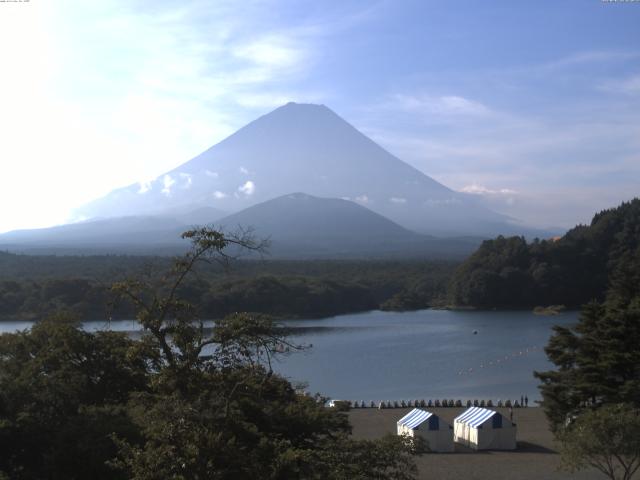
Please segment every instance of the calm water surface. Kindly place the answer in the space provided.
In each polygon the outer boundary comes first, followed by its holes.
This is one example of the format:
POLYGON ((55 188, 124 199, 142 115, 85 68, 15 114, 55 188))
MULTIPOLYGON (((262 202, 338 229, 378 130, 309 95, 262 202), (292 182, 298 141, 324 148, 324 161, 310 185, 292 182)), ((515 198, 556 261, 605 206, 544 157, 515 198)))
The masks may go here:
MULTIPOLYGON (((322 393, 333 398, 370 401, 432 398, 489 399, 515 399, 526 394, 531 401, 538 399, 537 381, 531 373, 535 370, 545 370, 551 367, 543 351, 555 324, 565 325, 577 322, 577 311, 551 317, 537 316, 529 312, 472 312, 425 310, 399 313, 375 311, 314 320, 283 321, 296 332, 291 341, 301 344, 313 344, 309 350, 285 356, 274 365, 275 370, 292 380, 308 382, 310 391, 322 393)), ((140 328, 134 321, 128 320, 108 323, 103 321, 85 322, 83 327, 89 332, 109 328, 119 331, 135 331, 140 328)), ((29 328, 31 322, 1 322, 0 332, 29 328)))
POLYGON ((334 398, 367 401, 440 398, 483 399, 515 399, 527 394, 530 401, 540 398, 532 371, 552 368, 543 350, 552 332, 552 326, 572 324, 577 321, 577 311, 551 317, 538 316, 528 312, 472 312, 424 310, 398 313, 376 311, 317 320, 284 322, 289 326, 301 328, 293 340, 314 345, 308 352, 293 354, 277 365, 276 370, 295 381, 307 381, 311 392, 317 391, 334 398))

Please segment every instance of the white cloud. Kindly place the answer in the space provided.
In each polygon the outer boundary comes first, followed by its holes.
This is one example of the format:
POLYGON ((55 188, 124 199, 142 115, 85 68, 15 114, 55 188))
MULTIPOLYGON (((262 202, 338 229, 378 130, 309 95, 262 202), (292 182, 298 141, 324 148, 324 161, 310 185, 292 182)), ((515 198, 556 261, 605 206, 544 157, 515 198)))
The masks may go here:
POLYGON ((176 183, 174 179, 169 175, 168 174, 164 176, 163 181, 163 188, 161 191, 164 195, 169 196, 171 195, 171 187, 176 183))
MULTIPOLYGON (((239 97, 263 94, 274 88, 296 89, 294 82, 305 78, 327 31, 312 28, 315 22, 285 22, 269 5, 260 1, 243 2, 243 15, 237 15, 237 3, 226 0, 211 2, 157 2, 151 7, 139 2, 106 1, 98 3, 69 0, 67 9, 45 2, 31 2, 28 8, 2 8, 0 15, 0 58, 10 75, 0 75, 0 130, 5 134, 0 145, 0 158, 11 159, 12 166, 3 165, 5 177, 27 177, 36 170, 42 179, 28 189, 21 185, 10 186, 0 193, 0 200, 21 199, 21 211, 8 213, 0 219, 0 230, 60 224, 77 207, 118 187, 137 183, 134 191, 147 192, 147 183, 138 180, 159 176, 219 141, 255 117, 255 110, 238 108, 239 97), (52 200, 47 204, 26 205, 36 191, 52 200), (49 157, 62 159, 48 166, 41 159, 49 157), (86 160, 86 151, 93 151, 91 163, 86 160)), ((172 174, 175 185, 164 186, 162 176, 153 187, 169 196, 178 186, 188 188, 190 182, 172 174)))
POLYGON ((299 91, 295 91, 284 93, 276 91, 265 93, 244 93, 236 99, 237 103, 243 107, 252 108, 259 108, 263 109, 270 108, 275 108, 286 104, 290 102, 305 103, 323 103, 330 96, 325 93, 318 93, 299 91))
POLYGON ((193 181, 193 177, 191 174, 185 173, 179 173, 179 175, 183 180, 184 178, 184 183, 182 184, 182 188, 187 189, 189 189, 192 185, 193 181))
POLYGON ((139 194, 143 194, 151 190, 152 188, 152 184, 153 180, 148 180, 146 181, 140 181, 139 184, 139 188, 138 192, 139 194))
POLYGON ((407 202, 406 198, 398 197, 392 197, 388 200, 390 200, 390 202, 398 204, 404 204, 407 202))
POLYGON ((219 191, 214 191, 213 194, 214 198, 219 199, 223 199, 227 197, 228 195, 223 192, 219 191))
POLYGON ((638 57, 640 53, 636 52, 610 51, 583 51, 546 63, 533 66, 541 70, 547 70, 564 69, 581 65, 595 63, 605 63, 629 61, 638 57))
POLYGON ((247 175, 249 174, 249 170, 242 166, 239 169, 240 173, 245 174, 243 175, 247 175))
POLYGON ((636 74, 622 79, 612 79, 600 85, 600 89, 612 93, 620 93, 628 95, 635 95, 640 94, 640 74, 636 74))
POLYGON ((390 101, 387 106, 391 108, 398 108, 403 110, 440 115, 465 115, 474 116, 487 115, 493 112, 489 108, 480 102, 457 95, 443 95, 439 96, 424 94, 415 95, 397 94, 392 96, 390 101))
POLYGON ((507 188, 495 189, 491 189, 484 186, 476 183, 472 183, 461 188, 462 192, 471 194, 480 195, 513 195, 519 193, 512 189, 507 188))
POLYGON ((355 197, 355 200, 360 203, 364 203, 365 204, 370 202, 370 200, 367 195, 364 195, 363 193, 363 195, 355 197))
POLYGON ((219 178, 219 174, 218 173, 207 169, 206 171, 205 169, 205 175, 212 178, 219 178))
POLYGON ((247 60, 255 65, 266 68, 279 69, 289 68, 297 64, 303 58, 303 52, 292 43, 289 38, 283 35, 270 35, 257 40, 237 46, 232 50, 233 55, 241 59, 247 60))
POLYGON ((255 191, 255 185, 253 181, 249 180, 242 185, 238 187, 238 191, 248 196, 252 196, 255 191))

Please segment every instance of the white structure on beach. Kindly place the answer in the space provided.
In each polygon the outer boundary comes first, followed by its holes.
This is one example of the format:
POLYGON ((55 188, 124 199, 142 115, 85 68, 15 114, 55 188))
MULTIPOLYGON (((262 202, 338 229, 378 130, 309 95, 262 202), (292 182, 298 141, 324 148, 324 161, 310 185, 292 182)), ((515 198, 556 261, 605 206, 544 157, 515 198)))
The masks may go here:
POLYGON ((479 407, 471 407, 454 419, 454 441, 477 450, 516 450, 516 425, 499 413, 495 411, 479 407))
POLYGON ((430 450, 436 452, 454 452, 454 444, 452 434, 452 427, 437 416, 431 412, 415 408, 397 422, 397 431, 398 435, 407 435, 412 438, 419 436, 427 441, 430 450))

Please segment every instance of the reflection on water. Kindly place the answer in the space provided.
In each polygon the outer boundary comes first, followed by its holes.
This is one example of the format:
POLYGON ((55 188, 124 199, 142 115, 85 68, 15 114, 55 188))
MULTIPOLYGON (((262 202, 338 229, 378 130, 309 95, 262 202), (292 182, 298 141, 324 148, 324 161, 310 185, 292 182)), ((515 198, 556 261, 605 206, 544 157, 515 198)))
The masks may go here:
POLYGON ((344 326, 319 326, 315 325, 311 326, 288 326, 289 322, 280 322, 284 324, 283 331, 287 334, 293 336, 318 335, 319 334, 332 334, 358 331, 364 328, 379 328, 377 327, 366 327, 344 326))
MULTIPOLYGON (((336 398, 368 401, 439 398, 518 399, 526 394, 531 400, 538 399, 537 382, 531 373, 535 370, 545 370, 551 367, 543 351, 555 324, 565 325, 577 322, 577 312, 570 312, 554 317, 536 316, 529 312, 465 312, 424 310, 416 312, 383 312, 377 311, 312 320, 301 320, 281 322, 291 335, 292 343, 314 346, 304 351, 282 356, 273 368, 292 380, 308 382, 309 390, 336 398)), ((85 330, 94 331, 108 328, 132 334, 140 330, 139 324, 131 320, 83 322, 85 330)), ((21 330, 30 327, 31 322, 2 322, 0 332, 21 330)), ((205 324, 210 328, 212 321, 205 324)))

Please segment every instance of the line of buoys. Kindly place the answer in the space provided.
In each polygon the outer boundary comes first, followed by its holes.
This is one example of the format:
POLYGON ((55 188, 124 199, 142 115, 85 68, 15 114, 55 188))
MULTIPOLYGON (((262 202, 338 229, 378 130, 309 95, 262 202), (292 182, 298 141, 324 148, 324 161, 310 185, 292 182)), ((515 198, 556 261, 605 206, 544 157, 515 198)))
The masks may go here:
POLYGON ((332 401, 327 404, 331 407, 340 406, 352 409, 361 408, 393 409, 400 408, 458 408, 475 406, 484 407, 510 407, 519 408, 525 406, 516 400, 513 403, 510 399, 503 402, 500 398, 494 403, 492 399, 486 400, 465 400, 443 399, 427 400, 423 399, 421 400, 407 401, 403 400, 371 402, 360 401, 338 400, 332 401))
MULTIPOLYGON (((495 366, 500 366, 506 362, 515 358, 523 356, 536 352, 540 350, 537 345, 533 345, 513 352, 509 355, 485 362, 480 363, 478 366, 479 369, 489 368, 495 366)), ((469 367, 458 371, 457 374, 459 376, 471 375, 475 371, 474 367, 469 367)))

